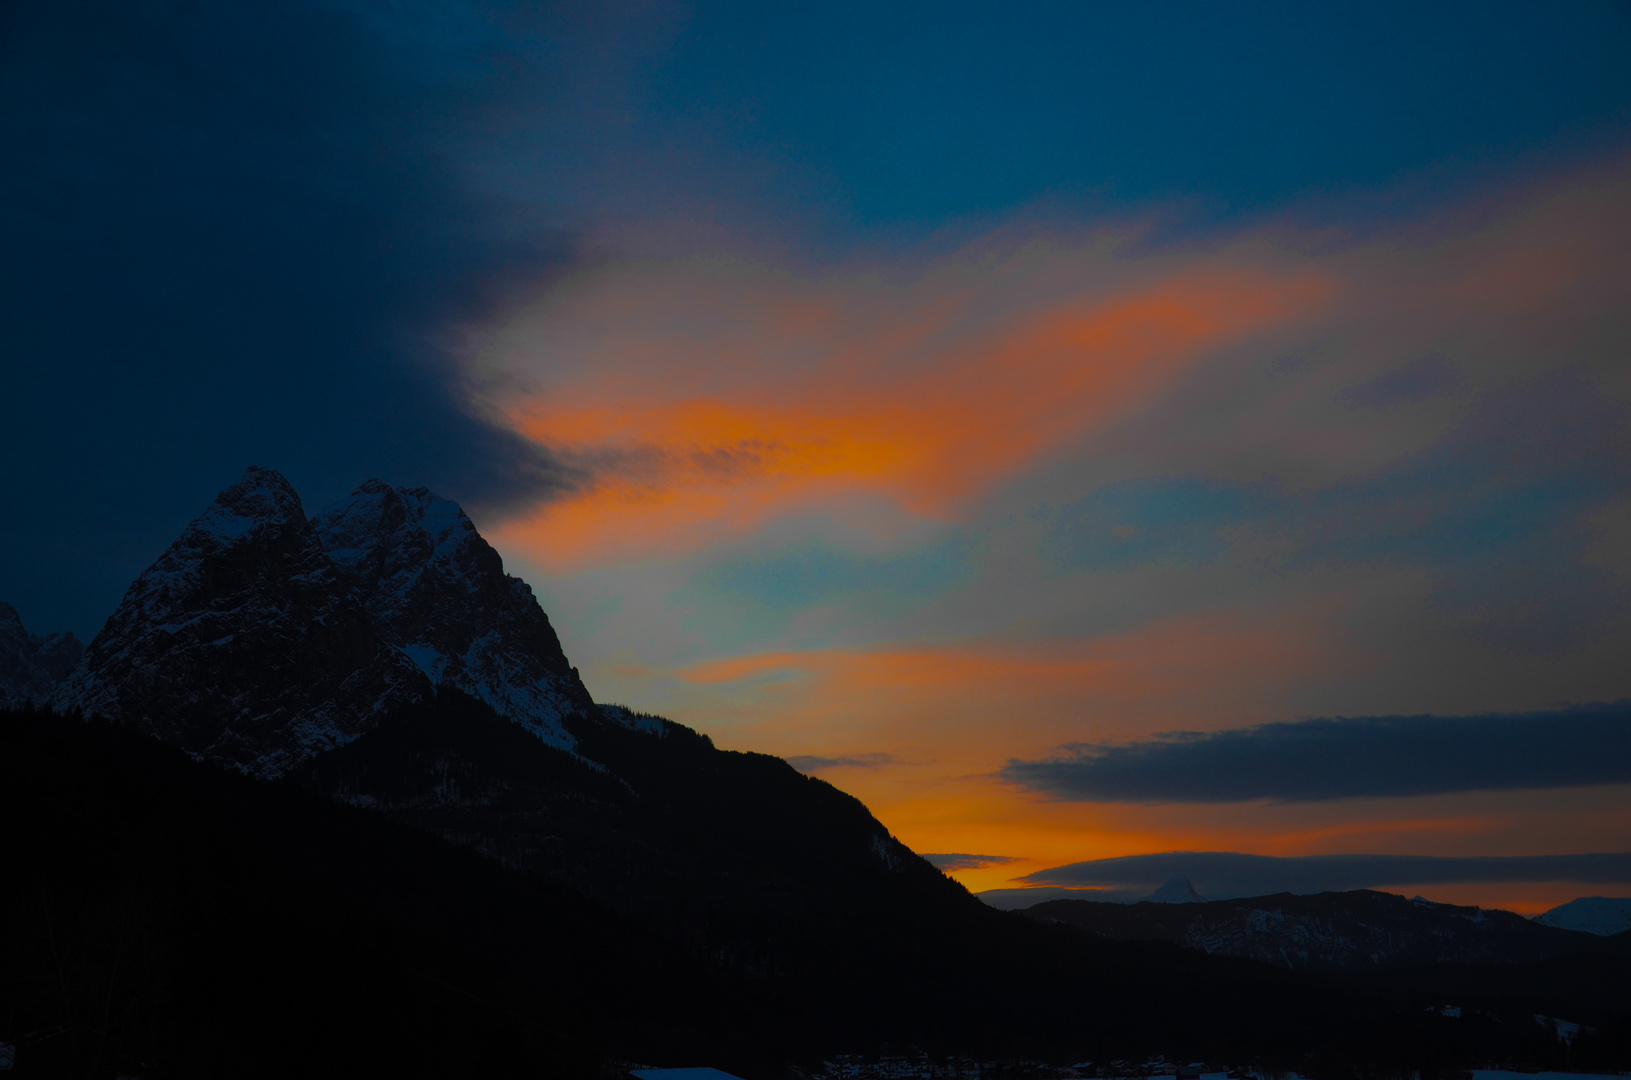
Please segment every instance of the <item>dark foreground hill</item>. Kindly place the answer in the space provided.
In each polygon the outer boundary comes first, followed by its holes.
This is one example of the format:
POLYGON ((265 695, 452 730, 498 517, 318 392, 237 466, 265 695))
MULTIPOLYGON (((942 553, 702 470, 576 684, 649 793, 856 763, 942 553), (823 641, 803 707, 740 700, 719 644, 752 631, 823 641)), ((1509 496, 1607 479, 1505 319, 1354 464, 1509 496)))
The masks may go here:
MULTIPOLYGON (((827 1054, 904 1047, 998 1059, 1102 1060, 1158 1054, 1226 1062, 1275 1062, 1308 1075, 1442 1073, 1471 1060, 1539 1060, 1560 1044, 1529 1017, 1453 1021, 1395 982, 1354 983, 1158 942, 1113 940, 991 909, 895 840, 860 802, 770 756, 722 751, 690 728, 592 701, 527 586, 511 577, 459 507, 424 491, 371 483, 312 519, 281 475, 255 468, 222 494, 138 580, 51 700, 115 724, 23 712, 0 714, 0 836, 15 840, 1 869, 0 1038, 65 1075, 321 1074, 586 1075, 615 1062, 719 1065, 758 1080, 827 1054)), ((1583 1023, 1579 997, 1529 997, 1522 1007, 1583 1023)))
MULTIPOLYGON (((833 888, 807 899, 760 890, 759 966, 682 942, 564 887, 359 808, 202 764, 128 729, 35 713, 0 713, 0 824, 11 841, 0 889, 0 1039, 19 1044, 19 1075, 594 1075, 621 1062, 714 1064, 758 1080, 835 1052, 916 1046, 938 1053, 1066 1061, 1160 1054, 1228 1061, 1445 1074, 1476 1055, 1532 1059, 1548 1048, 1539 1032, 1451 1020, 1398 997, 1396 988, 1325 985, 1293 972, 1154 943, 1116 943, 992 910, 964 894, 958 903, 869 900, 844 906, 836 892, 859 884, 834 872, 833 888)), ((694 878, 672 869, 674 883, 697 894, 690 917, 733 920, 743 909, 707 862, 707 796, 660 795, 675 821, 668 842, 700 860, 694 878)), ((770 759, 697 750, 706 765, 686 770, 699 793, 721 774, 769 767, 770 759)), ((779 833, 801 800, 784 794, 740 802, 779 833)), ((809 832, 787 838, 831 872, 809 832)), ((722 850, 742 841, 740 828, 717 838, 722 850)))
POLYGON ((1217 954, 1250 958, 1290 968, 1352 970, 1424 966, 1435 964, 1519 963, 1540 960, 1598 948, 1602 940, 1590 934, 1543 925, 1510 912, 1452 905, 1367 890, 1306 895, 1286 894, 1182 904, 1143 902, 1129 905, 1063 898, 1026 908, 1024 914, 1036 919, 1069 924, 1112 939, 1165 941, 1217 954))
POLYGON ((777 1064, 759 1055, 785 1042, 768 1012, 707 966, 564 886, 521 873, 378 815, 199 763, 130 729, 29 712, 0 712, 0 833, 6 837, 0 902, 0 1039, 19 1046, 18 1075, 187 1076, 397 1075, 408 1076, 596 1075, 607 1058, 732 1061, 750 1075, 777 1064))

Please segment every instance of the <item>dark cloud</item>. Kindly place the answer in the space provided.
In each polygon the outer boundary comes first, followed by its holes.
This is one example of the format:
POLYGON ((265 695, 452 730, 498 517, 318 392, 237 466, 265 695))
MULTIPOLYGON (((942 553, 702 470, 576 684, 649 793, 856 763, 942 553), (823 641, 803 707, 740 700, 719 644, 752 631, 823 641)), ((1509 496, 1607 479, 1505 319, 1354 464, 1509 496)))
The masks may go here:
POLYGON ((0 455, 7 463, 7 511, 0 529, 0 592, 40 628, 94 631, 128 582, 209 499, 253 461, 286 472, 311 504, 321 504, 369 476, 425 484, 489 512, 546 494, 571 478, 543 452, 467 413, 445 346, 517 283, 544 278, 569 257, 565 238, 515 206, 473 191, 462 163, 530 73, 524 56, 474 9, 452 4, 208 3, 54 0, 13 6, 0 41, 0 140, 8 149, 0 180, 0 321, 6 328, 0 455))
POLYGON ((1182 732, 1126 744, 1071 744, 1058 759, 1010 762, 1001 773, 1010 782, 1062 799, 1111 802, 1192 803, 1238 802, 1263 799, 1287 802, 1428 795, 1464 791, 1537 789, 1631 782, 1631 701, 1531 713, 1449 717, 1430 716, 1317 719, 1206 733, 1182 732))
POLYGON ((1007 864, 1016 861, 1013 857, 1003 856, 957 853, 934 853, 920 856, 943 871, 980 869, 991 866, 1007 864))
POLYGON ((1273 894, 1279 892, 1308 893, 1382 887, 1476 883, 1571 882, 1594 885, 1631 883, 1631 852, 1564 855, 1458 857, 1360 854, 1278 857, 1226 852, 1170 852, 1086 861, 1040 871, 1015 879, 1025 885, 1115 890, 1119 897, 1129 899, 1175 877, 1187 877, 1198 891, 1212 899, 1273 894))
POLYGON ((895 763, 893 756, 885 753, 873 753, 869 754, 828 757, 809 755, 797 755, 785 759, 797 770, 808 773, 835 768, 875 768, 895 763))

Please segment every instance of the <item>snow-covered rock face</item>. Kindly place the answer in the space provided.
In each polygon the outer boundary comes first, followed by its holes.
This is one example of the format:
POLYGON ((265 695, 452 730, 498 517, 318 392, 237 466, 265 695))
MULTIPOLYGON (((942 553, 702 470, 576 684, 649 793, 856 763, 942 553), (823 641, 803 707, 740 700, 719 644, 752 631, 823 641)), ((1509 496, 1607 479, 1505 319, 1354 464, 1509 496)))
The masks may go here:
POLYGON ((552 626, 527 584, 505 573, 500 555, 482 538, 459 506, 422 488, 395 488, 373 479, 314 518, 315 533, 333 564, 356 591, 378 631, 411 658, 433 682, 454 687, 488 702, 499 712, 558 748, 571 749, 575 742, 562 722, 572 715, 595 715, 595 705, 564 654, 552 626))
POLYGON ((351 584, 326 554, 291 485, 275 471, 251 467, 237 484, 225 490, 131 586, 120 605, 50 702, 56 707, 109 717, 137 726, 196 755, 271 777, 315 753, 346 742, 372 727, 385 712, 430 694, 430 679, 378 632, 351 584))
POLYGON ((27 633, 17 611, 8 603, 0 602, 0 707, 17 707, 45 702, 62 680, 83 655, 84 647, 72 633, 54 633, 43 636, 27 633))

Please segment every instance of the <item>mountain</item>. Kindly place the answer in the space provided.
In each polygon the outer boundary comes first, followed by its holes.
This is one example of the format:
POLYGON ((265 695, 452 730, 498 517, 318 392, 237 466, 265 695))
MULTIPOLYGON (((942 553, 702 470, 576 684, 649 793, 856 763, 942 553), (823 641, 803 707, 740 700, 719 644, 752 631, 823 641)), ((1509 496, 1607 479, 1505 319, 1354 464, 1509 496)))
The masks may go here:
MULTIPOLYGON (((1609 1074, 1631 1065, 1626 935, 1593 952, 1533 963, 1358 972, 1296 972, 1153 942, 1116 942, 995 910, 916 897, 917 907, 864 907, 856 947, 805 959, 821 971, 814 982, 739 968, 708 950, 683 947, 567 887, 360 808, 198 761, 124 726, 0 708, 0 825, 8 839, 0 891, 0 1041, 17 1046, 19 1075, 190 1076, 623 1076, 632 1063, 711 1064, 752 1080, 831 1074, 832 1053, 893 1053, 910 1044, 936 1054, 981 1053, 981 1076, 1069 1076, 1036 1060, 1198 1060, 1265 1063, 1315 1076, 1457 1075, 1464 1064, 1484 1061, 1609 1074), (1593 1027, 1567 1046, 1533 1019, 1537 1013, 1593 1027)), ((823 788, 765 780, 768 797, 733 785, 727 767, 714 775, 720 803, 747 817, 783 792, 823 788)), ((760 913, 761 926, 809 953, 822 943, 803 936, 806 914, 829 900, 829 892, 781 916, 774 901, 760 913)), ((451 689, 444 697, 572 767, 596 772, 451 689)), ((698 884, 699 911, 736 888, 729 877, 698 884)), ((807 850, 823 831, 812 821, 785 847, 807 850)), ((726 753, 691 745, 699 766, 726 753)), ((787 821, 770 814, 766 835, 782 833, 787 821)))
POLYGON ((123 725, 0 708, 0 821, 6 840, 0 884, 0 1041, 16 1046, 18 1076, 245 1077, 370 1076, 460 1078, 621 1075, 617 1061, 710 1061, 750 1078, 777 1073, 777 1048, 797 1041, 798 1021, 754 999, 711 966, 564 886, 514 870, 379 815, 201 762, 123 725))
POLYGON ((1631 930, 1631 897, 1583 897, 1556 907, 1536 917, 1534 921, 1543 925, 1604 936, 1617 935, 1631 930))
POLYGON ((436 686, 452 687, 476 697, 550 746, 569 750, 576 746, 567 719, 623 721, 625 713, 597 708, 528 585, 504 572, 501 559, 458 505, 421 488, 395 488, 373 479, 308 521, 295 489, 273 469, 251 468, 208 507, 134 584, 75 670, 50 698, 53 706, 123 720, 205 758, 269 777, 357 737, 394 709, 429 698, 436 686))
POLYGON ((1594 938, 1580 932, 1542 925, 1509 912, 1443 904, 1367 890, 1311 895, 1277 894, 1272 896, 1179 904, 1137 903, 1133 905, 1058 898, 1023 910, 1028 917, 1068 924, 1111 939, 1164 941, 1216 954, 1249 958, 1288 968, 1354 970, 1413 967, 1449 963, 1514 963, 1540 960, 1595 948, 1594 938))
POLYGON ((279 775, 298 761, 351 740, 376 723, 381 714, 429 697, 433 684, 414 662, 376 629, 360 597, 326 553, 293 488, 275 471, 253 467, 221 494, 133 584, 74 670, 50 699, 53 707, 116 719, 158 737, 194 755, 268 777, 279 775))
POLYGON ((312 521, 322 548, 361 599, 376 630, 393 646, 407 653, 436 685, 454 687, 483 701, 551 745, 569 749, 575 743, 564 721, 593 715, 597 708, 563 651, 548 618, 525 582, 504 573, 501 559, 458 505, 422 488, 396 488, 372 479, 340 502, 321 511, 312 521))
POLYGON ((1207 898, 1197 892, 1188 878, 1180 876, 1170 879, 1142 901, 1175 904, 1204 903, 1207 898))
MULTIPOLYGON (((877 966, 892 957, 922 980, 932 971, 952 986, 951 955, 933 956, 936 924, 948 920, 976 938, 1001 917, 892 837, 858 800, 767 755, 722 751, 690 728, 647 716, 641 726, 570 720, 577 754, 563 754, 454 688, 442 688, 435 701, 395 715, 344 748, 314 759, 290 778, 336 799, 374 809, 545 878, 563 881, 668 939, 714 958, 722 968, 756 980, 774 995, 813 995, 840 1026, 865 1025, 867 1017, 900 1011, 878 995, 896 993, 886 985, 857 984, 839 973, 877 966)), ((944 991, 924 987, 922 1003, 937 1000, 944 991)))
MULTIPOLYGON (((1035 1062, 1147 1057, 1304 1062, 1313 1049, 1355 1068, 1399 1060, 1442 1077, 1444 1019, 1378 994, 1312 984, 1305 974, 1148 942, 1114 942, 991 909, 878 835, 882 829, 857 801, 773 758, 717 750, 676 724, 657 737, 617 724, 598 729, 626 747, 594 746, 632 777, 638 798, 581 757, 553 748, 458 690, 444 688, 344 747, 310 761, 411 777, 416 757, 462 754, 468 774, 447 773, 448 788, 499 794, 523 782, 587 802, 584 818, 607 811, 600 858, 638 888, 653 857, 646 895, 684 914, 669 922, 613 912, 569 884, 483 857, 470 836, 447 842, 377 811, 201 762, 123 725, 0 709, 0 824, 9 840, 0 891, 0 1041, 13 1043, 31 1075, 254 1076, 621 1076, 635 1061, 677 1066, 707 1062, 753 1080, 816 1075, 833 1053, 874 1053, 905 1045, 999 1063, 982 1075, 1036 1076, 1035 1062), (490 776, 486 770, 518 749, 524 756, 490 776)), ((555 816, 529 834, 540 848, 581 826, 555 816)))
POLYGON ((17 610, 8 603, 0 602, 0 707, 12 707, 45 701, 84 654, 84 645, 71 633, 54 633, 43 636, 27 633, 17 610))
MULTIPOLYGON (((244 1047, 292 1026, 287 1038, 311 1054, 341 1038, 310 1029, 286 995, 313 997, 311 1026, 344 1023, 344 992, 354 984, 362 1002, 357 1038, 388 1042, 422 1026, 444 1073, 468 1073, 459 1048, 486 1047, 519 1031, 601 1032, 617 1053, 676 1064, 698 1060, 673 1031, 750 1043, 763 1076, 822 1054, 910 1044, 937 1052, 1041 1055, 1067 1061, 1154 1053, 1244 1061, 1253 1054, 1299 1063, 1320 1047, 1330 1061, 1414 1063, 1425 1076, 1451 1059, 1437 1041, 1449 1022, 1413 1003, 1401 1010, 1396 987, 1364 991, 1319 982, 1301 971, 1149 941, 1085 935, 1057 920, 1001 913, 975 898, 895 839, 860 801, 772 756, 720 750, 705 735, 658 717, 594 703, 527 586, 504 574, 501 560, 456 505, 421 489, 371 482, 311 519, 280 475, 253 468, 194 521, 129 591, 52 703, 118 723, 28 714, 5 720, 8 833, 43 829, 21 874, 0 874, 15 912, 62 906, 62 919, 114 935, 126 916, 120 893, 103 902, 99 881, 147 880, 147 864, 182 863, 160 873, 153 901, 133 901, 135 940, 170 941, 155 984, 169 987, 170 1046, 188 1046, 188 1016, 243 1033, 229 1059, 290 1054, 244 1047), (400 992, 402 976, 451 987, 428 1009, 400 992), (456 1001, 487 1019, 437 1027, 456 1001), (129 825, 147 830, 134 846, 107 837, 129 825), (218 959, 242 952, 254 958, 249 975, 218 959), (40 874, 60 876, 38 897, 27 892, 40 874), (159 821, 144 817, 155 803, 170 807, 159 821)), ((0 985, 31 1010, 37 987, 11 970, 51 976, 50 956, 0 970, 0 985)), ((53 1022, 77 1032, 118 1030, 112 1017, 53 1022)), ((1214 907, 1207 902, 1113 908, 1168 911, 1175 918, 1214 907)), ((1579 937, 1525 922, 1530 932, 1579 937)))

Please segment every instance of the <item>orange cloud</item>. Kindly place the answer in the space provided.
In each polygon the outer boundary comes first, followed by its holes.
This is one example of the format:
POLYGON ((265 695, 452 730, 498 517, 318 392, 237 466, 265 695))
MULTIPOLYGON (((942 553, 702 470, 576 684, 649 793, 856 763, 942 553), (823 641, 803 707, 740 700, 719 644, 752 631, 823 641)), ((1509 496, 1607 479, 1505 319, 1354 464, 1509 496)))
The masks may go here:
POLYGON ((931 746, 941 761, 959 758, 958 768, 989 772, 1010 756, 1045 752, 1064 740, 1128 737, 1158 727, 1218 727, 1250 722, 1282 711, 1293 688, 1364 663, 1350 652, 1337 653, 1330 639, 1316 628, 1332 600, 1273 609, 1212 611, 1172 618, 1109 637, 1021 644, 986 641, 953 645, 770 652, 701 662, 676 671, 677 678, 703 696, 702 711, 717 717, 724 694, 744 701, 758 741, 791 754, 857 750, 856 737, 889 742, 864 749, 891 751, 903 760, 920 760, 931 746))
POLYGON ((788 506, 854 493, 881 495, 918 514, 937 516, 1046 454, 1130 414, 1217 346, 1320 308, 1335 290, 1330 281, 1312 273, 1278 276, 1250 269, 1202 268, 1107 296, 1090 291, 1059 296, 973 329, 968 290, 902 303, 902 310, 880 314, 867 286, 855 286, 853 319, 840 302, 774 294, 711 298, 728 307, 698 317, 727 320, 731 301, 755 306, 748 330, 723 334, 715 356, 695 336, 676 335, 670 348, 648 335, 599 335, 583 374, 498 406, 512 427, 560 455, 585 463, 595 479, 581 490, 505 527, 504 540, 555 566, 695 544, 751 527, 788 506), (799 352, 799 363, 775 360, 799 352))
POLYGON ((676 671, 691 705, 667 710, 682 719, 705 719, 719 744, 790 755, 887 755, 889 764, 829 776, 865 802, 896 835, 918 851, 977 850, 1014 857, 1017 863, 958 872, 956 877, 977 888, 1000 887, 1012 876, 1080 859, 1221 843, 1216 828, 1173 820, 1152 828, 1134 818, 1150 809, 1044 801, 997 778, 996 772, 1010 757, 1046 753, 1064 741, 1135 737, 1154 729, 1232 727, 1278 713, 1294 690, 1355 662, 1309 626, 1314 612, 1297 607, 1246 613, 1217 611, 1171 619, 1130 632, 1084 641, 1063 640, 1026 645, 991 641, 955 645, 769 652, 701 662, 676 671))
MULTIPOLYGON (((1570 831, 1583 849, 1617 850, 1631 812, 1622 790, 1478 793, 1298 806, 1294 814, 1277 805, 1098 804, 1040 799, 993 776, 1007 758, 1048 751, 1066 741, 1146 737, 1152 730, 1230 728, 1296 712, 1289 704, 1311 685, 1362 671, 1368 660, 1328 632, 1336 599, 1245 611, 1214 611, 1174 618, 1110 637, 1023 645, 990 641, 950 645, 765 652, 700 662, 677 670, 693 704, 669 712, 707 725, 721 745, 792 755, 887 755, 888 764, 821 774, 862 799, 896 835, 918 851, 981 851, 1016 861, 954 873, 973 889, 1011 887, 1010 878, 1077 860, 1168 850, 1226 850, 1288 855, 1360 852, 1525 854, 1546 849, 1551 835, 1570 831)), ((1570 883, 1445 887, 1402 884, 1436 899, 1500 904, 1536 912, 1579 894, 1570 883)))

